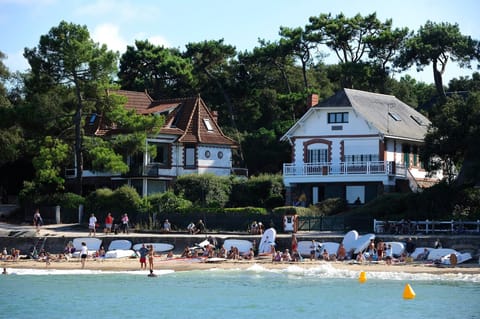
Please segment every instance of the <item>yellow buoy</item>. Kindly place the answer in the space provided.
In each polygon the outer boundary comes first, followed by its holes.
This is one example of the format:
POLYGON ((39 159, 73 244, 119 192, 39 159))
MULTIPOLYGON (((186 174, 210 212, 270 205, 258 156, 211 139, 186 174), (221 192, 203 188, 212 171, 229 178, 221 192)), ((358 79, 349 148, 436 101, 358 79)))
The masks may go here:
POLYGON ((360 283, 362 283, 366 282, 367 278, 366 276, 366 272, 364 271, 363 270, 360 274, 359 279, 358 279, 360 283))
POLYGON ((409 284, 406 284, 405 289, 404 287, 403 298, 406 299, 414 299, 416 295, 412 288, 409 284))

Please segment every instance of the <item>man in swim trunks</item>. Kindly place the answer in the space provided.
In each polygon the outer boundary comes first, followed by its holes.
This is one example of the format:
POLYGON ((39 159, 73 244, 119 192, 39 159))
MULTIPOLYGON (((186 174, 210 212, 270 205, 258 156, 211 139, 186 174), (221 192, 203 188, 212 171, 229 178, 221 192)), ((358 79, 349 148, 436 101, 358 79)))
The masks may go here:
POLYGON ((145 246, 145 244, 142 244, 142 246, 139 250, 140 258, 140 263, 141 269, 146 269, 146 257, 148 253, 148 249, 145 246))
POLYGON ((114 218, 111 215, 111 213, 108 213, 106 218, 105 219, 105 229, 104 231, 107 236, 111 232, 113 221, 114 218))

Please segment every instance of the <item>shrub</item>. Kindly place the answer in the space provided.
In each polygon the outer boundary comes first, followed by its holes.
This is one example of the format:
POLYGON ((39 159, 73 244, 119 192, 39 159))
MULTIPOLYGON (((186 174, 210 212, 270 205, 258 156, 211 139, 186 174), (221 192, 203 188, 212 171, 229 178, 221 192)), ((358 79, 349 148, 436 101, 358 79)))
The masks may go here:
POLYGON ((185 198, 190 201, 195 205, 203 207, 223 207, 227 204, 231 190, 231 181, 229 177, 222 176, 218 176, 211 174, 193 175, 188 175, 180 176, 176 181, 174 185, 174 190, 175 194, 183 194, 185 198))

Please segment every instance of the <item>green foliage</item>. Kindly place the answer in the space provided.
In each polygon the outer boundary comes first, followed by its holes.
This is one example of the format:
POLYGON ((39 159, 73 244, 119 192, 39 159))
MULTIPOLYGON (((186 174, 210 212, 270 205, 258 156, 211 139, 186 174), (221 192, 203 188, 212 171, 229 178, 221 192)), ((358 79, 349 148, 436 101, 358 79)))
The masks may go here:
POLYGON ((115 216, 119 216, 124 213, 126 213, 130 216, 134 216, 144 211, 144 204, 141 198, 134 188, 127 185, 125 185, 113 190, 106 188, 98 189, 88 195, 86 199, 85 210, 87 212, 92 212, 97 214, 97 218, 101 215, 105 215, 109 212, 115 216))
POLYGON ((414 63, 418 70, 423 70, 424 66, 432 65, 437 93, 441 96, 445 96, 442 77, 448 61, 457 62, 459 66, 470 68, 472 60, 479 60, 478 41, 468 36, 461 34, 458 24, 452 24, 444 22, 438 23, 427 21, 418 31, 415 35, 409 38, 396 61, 396 65, 405 69, 411 67, 414 63))
POLYGON ((223 210, 226 215, 231 214, 252 214, 267 215, 268 211, 264 208, 247 206, 248 207, 228 208, 224 208, 224 210, 223 210))
POLYGON ((147 199, 152 211, 164 214, 176 213, 190 209, 192 206, 192 202, 186 199, 181 196, 177 196, 174 192, 170 191, 165 192, 153 194, 148 196, 147 199))
POLYGON ((193 67, 190 61, 181 56, 180 52, 176 49, 153 45, 147 40, 135 40, 135 46, 127 46, 126 52, 121 56, 119 77, 123 89, 138 91, 146 90, 155 98, 163 97, 172 98, 177 98, 179 94, 184 94, 195 84, 195 79, 192 74, 193 67))
POLYGON ((422 150, 421 156, 423 161, 429 164, 428 169, 432 171, 441 168, 448 177, 451 182, 457 172, 462 166, 462 170, 457 179, 462 179, 461 182, 467 184, 475 184, 475 182, 480 180, 480 147, 478 141, 480 134, 480 93, 474 93, 469 95, 466 99, 460 96, 455 96, 446 99, 446 103, 438 105, 435 111, 435 115, 432 119, 432 126, 425 138, 426 145, 422 150), (435 158, 443 160, 441 161, 435 160, 435 158))
POLYGON ((284 191, 282 176, 278 174, 276 175, 263 174, 258 176, 253 176, 246 180, 238 179, 240 180, 234 180, 230 200, 230 206, 235 207, 250 206, 272 208, 281 205, 283 205, 284 201, 283 195, 284 191))
POLYGON ((57 139, 47 136, 39 150, 39 154, 33 158, 33 165, 36 172, 34 180, 31 184, 27 184, 25 192, 29 194, 32 190, 37 195, 56 193, 56 192, 63 191, 64 187, 64 179, 62 176, 62 168, 68 156, 68 146, 61 141, 57 139))
POLYGON ((281 207, 277 207, 272 210, 272 213, 277 216, 291 215, 306 216, 315 216, 315 212, 313 211, 309 208, 304 207, 288 206, 283 206, 281 207))
POLYGON ((198 206, 205 207, 224 207, 228 202, 231 189, 231 183, 229 177, 219 176, 211 174, 206 174, 198 175, 192 174, 188 175, 180 176, 176 181, 174 185, 174 190, 176 194, 184 194, 185 198, 198 206))
POLYGON ((317 216, 328 216, 337 214, 342 212, 346 210, 347 206, 347 202, 345 199, 341 198, 330 198, 322 201, 309 208, 316 213, 313 213, 317 216))

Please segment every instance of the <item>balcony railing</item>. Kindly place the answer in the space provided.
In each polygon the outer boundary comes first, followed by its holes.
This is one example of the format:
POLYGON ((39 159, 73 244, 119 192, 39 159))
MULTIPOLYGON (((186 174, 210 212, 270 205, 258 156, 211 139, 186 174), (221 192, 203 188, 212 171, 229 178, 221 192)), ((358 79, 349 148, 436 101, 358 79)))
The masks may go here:
POLYGON ((394 162, 388 161, 371 161, 367 162, 342 162, 334 163, 330 162, 320 163, 308 163, 300 164, 286 163, 283 167, 283 176, 304 176, 321 175, 325 176, 338 175, 366 175, 375 174, 405 176, 406 171, 395 167, 394 162))

